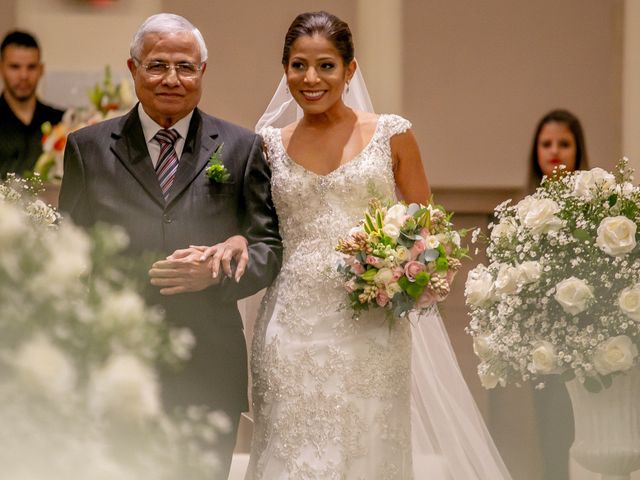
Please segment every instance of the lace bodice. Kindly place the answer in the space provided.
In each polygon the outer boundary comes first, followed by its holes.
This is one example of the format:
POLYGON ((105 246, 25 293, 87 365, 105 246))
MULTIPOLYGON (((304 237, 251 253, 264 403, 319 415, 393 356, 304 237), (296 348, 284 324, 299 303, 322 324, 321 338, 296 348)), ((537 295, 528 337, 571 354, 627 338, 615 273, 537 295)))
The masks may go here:
POLYGON ((262 131, 272 171, 272 194, 280 222, 280 227, 286 253, 292 254, 300 247, 307 249, 323 248, 332 251, 339 237, 345 236, 363 215, 369 200, 374 196, 381 198, 395 198, 395 185, 391 161, 390 138, 411 128, 410 122, 396 115, 380 115, 373 135, 370 141, 358 155, 327 175, 319 175, 306 169, 292 160, 285 151, 282 141, 280 129, 268 127, 262 131))

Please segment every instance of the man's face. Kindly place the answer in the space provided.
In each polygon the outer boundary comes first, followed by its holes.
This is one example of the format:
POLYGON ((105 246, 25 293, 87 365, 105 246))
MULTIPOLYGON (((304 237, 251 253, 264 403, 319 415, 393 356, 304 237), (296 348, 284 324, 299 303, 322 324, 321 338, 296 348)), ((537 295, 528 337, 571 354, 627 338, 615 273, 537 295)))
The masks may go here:
POLYGON ((5 92, 16 100, 21 102, 29 100, 35 96, 38 82, 43 72, 43 67, 40 61, 39 49, 14 45, 8 45, 2 53, 2 58, 0 62, 0 73, 3 79, 5 92))
POLYGON ((133 59, 128 59, 128 65, 134 81, 136 94, 146 113, 155 121, 166 128, 170 127, 196 107, 200 100, 202 91, 202 77, 206 64, 193 75, 178 73, 174 67, 163 73, 154 73, 154 69, 147 69, 146 66, 159 63, 168 64, 172 66, 180 64, 190 64, 199 68, 201 60, 198 45, 192 33, 187 32, 177 33, 152 33, 145 35, 141 54, 137 66, 133 59))

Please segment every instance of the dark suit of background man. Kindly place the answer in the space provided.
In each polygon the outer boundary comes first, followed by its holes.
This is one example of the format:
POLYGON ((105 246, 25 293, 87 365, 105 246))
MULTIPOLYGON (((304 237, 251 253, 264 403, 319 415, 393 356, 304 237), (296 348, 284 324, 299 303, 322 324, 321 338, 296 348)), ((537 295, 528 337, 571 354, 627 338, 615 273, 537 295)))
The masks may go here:
POLYGON ((47 121, 54 125, 61 121, 64 112, 39 102, 36 96, 36 89, 43 72, 39 45, 34 37, 27 32, 13 31, 5 36, 0 46, 0 72, 4 86, 0 100, 0 178, 4 179, 9 171, 21 175, 26 171, 31 170, 42 151, 41 137, 41 125, 47 121))
POLYGON ((76 223, 89 227, 99 221, 123 226, 131 237, 130 252, 157 251, 172 255, 166 260, 157 261, 150 270, 156 298, 165 307, 167 320, 172 324, 191 327, 197 342, 192 359, 182 371, 175 375, 165 374, 162 385, 165 401, 172 405, 201 404, 223 410, 231 417, 234 429, 220 449, 225 470, 220 477, 226 479, 240 413, 248 409, 246 347, 236 299, 252 294, 271 283, 280 267, 281 245, 276 217, 270 194, 270 173, 263 155, 260 137, 249 131, 204 113, 196 107, 201 97, 202 76, 206 67, 207 51, 200 32, 183 17, 160 13, 146 20, 133 38, 128 64, 140 103, 124 116, 79 130, 68 137, 60 199, 61 210, 68 213, 76 223), (205 176, 205 168, 210 157, 223 143, 219 154, 230 175, 228 182, 213 182, 205 176), (167 177, 161 171, 172 147, 179 160, 175 176, 166 190, 167 177), (187 249, 191 245, 215 245, 214 266, 200 260, 202 252, 187 249), (175 130, 179 138, 170 149, 154 136, 162 129, 175 130), (222 264, 227 272, 232 258, 239 263, 234 278, 211 274, 222 264))

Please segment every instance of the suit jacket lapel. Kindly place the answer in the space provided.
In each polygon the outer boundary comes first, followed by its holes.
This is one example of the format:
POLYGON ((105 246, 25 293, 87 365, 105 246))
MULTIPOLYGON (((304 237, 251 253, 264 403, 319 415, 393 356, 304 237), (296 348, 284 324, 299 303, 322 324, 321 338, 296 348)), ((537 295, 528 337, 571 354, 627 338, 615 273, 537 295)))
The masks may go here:
POLYGON ((192 117, 184 147, 177 170, 174 182, 169 191, 169 197, 167 203, 170 204, 178 198, 181 194, 194 180, 200 174, 204 174, 203 172, 213 151, 219 146, 221 142, 219 138, 218 130, 213 122, 210 118, 201 116, 199 109, 196 109, 192 117))
POLYGON ((114 142, 110 148, 126 169, 130 172, 147 192, 159 205, 164 206, 165 202, 157 177, 150 158, 139 118, 137 105, 131 111, 120 124, 122 128, 111 133, 114 142))

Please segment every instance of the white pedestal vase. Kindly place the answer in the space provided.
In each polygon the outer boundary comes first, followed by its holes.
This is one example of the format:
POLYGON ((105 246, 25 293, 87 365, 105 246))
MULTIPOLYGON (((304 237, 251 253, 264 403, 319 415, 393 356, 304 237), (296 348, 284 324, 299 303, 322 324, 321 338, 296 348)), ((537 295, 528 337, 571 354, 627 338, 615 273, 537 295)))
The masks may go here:
POLYGON ((590 393, 576 379, 566 383, 573 407, 575 427, 575 440, 571 448, 571 456, 581 465, 587 469, 602 475, 602 480, 629 480, 631 473, 640 468, 640 368, 636 367, 625 373, 614 377, 612 386, 597 393, 590 393))

